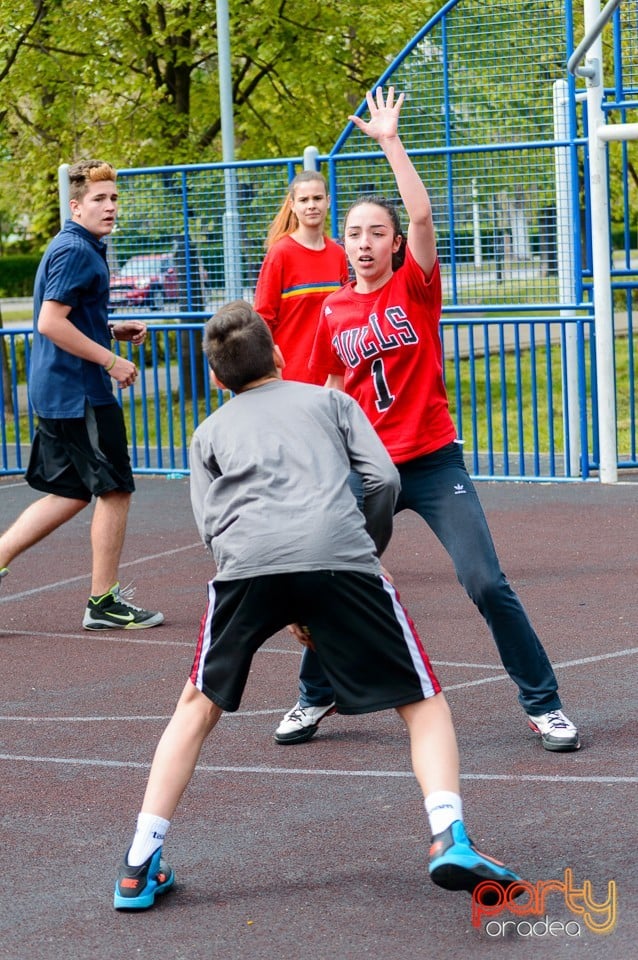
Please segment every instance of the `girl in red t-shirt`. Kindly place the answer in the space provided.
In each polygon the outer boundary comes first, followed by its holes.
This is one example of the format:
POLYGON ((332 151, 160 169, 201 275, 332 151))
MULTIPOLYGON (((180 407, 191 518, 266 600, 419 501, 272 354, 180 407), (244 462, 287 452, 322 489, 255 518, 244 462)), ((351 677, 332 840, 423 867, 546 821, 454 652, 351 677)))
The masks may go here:
POLYGON ((256 288, 254 306, 269 326, 285 360, 284 378, 306 382, 323 383, 307 367, 314 340, 320 309, 326 295, 338 289, 348 278, 347 260, 343 248, 324 233, 329 204, 326 181, 320 173, 313 171, 302 171, 291 181, 289 192, 271 226, 266 243, 267 253, 262 265, 256 288))
MULTIPOLYGON (((388 160, 410 222, 405 235, 394 206, 383 197, 360 197, 346 213, 344 225, 345 249, 356 279, 325 299, 309 366, 320 381, 350 393, 362 406, 399 469, 402 487, 396 510, 412 509, 425 520, 453 560, 458 578, 488 624, 504 666, 519 690, 518 698, 532 729, 539 734, 546 750, 567 751, 580 747, 577 729, 562 712, 555 673, 521 603, 502 571, 480 501, 467 471, 449 412, 443 377, 439 324, 441 308, 441 286, 432 211, 428 192, 398 136, 398 121, 404 94, 395 101, 392 86, 385 100, 381 88, 366 97, 371 119, 349 118, 361 131, 376 141, 388 160)), ((315 654, 305 650, 300 677, 300 700, 282 721, 274 736, 279 743, 298 743, 312 738, 321 719, 331 711, 332 701, 315 654)))

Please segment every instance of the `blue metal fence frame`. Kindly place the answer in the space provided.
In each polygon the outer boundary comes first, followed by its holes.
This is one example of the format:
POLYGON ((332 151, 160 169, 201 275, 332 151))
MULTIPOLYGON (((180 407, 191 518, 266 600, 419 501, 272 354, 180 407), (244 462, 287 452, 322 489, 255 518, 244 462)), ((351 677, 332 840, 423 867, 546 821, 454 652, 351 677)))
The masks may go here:
MULTIPOLYGON (((416 161, 444 160, 446 175, 446 224, 449 236, 449 260, 445 266, 449 284, 441 326, 446 375, 455 384, 450 396, 455 406, 459 434, 469 441, 469 467, 476 479, 590 480, 598 465, 594 326, 591 290, 591 235, 586 217, 584 241, 580 238, 581 188, 587 208, 587 177, 586 120, 579 106, 574 77, 568 76, 570 137, 565 140, 546 138, 497 143, 459 144, 452 137, 449 81, 445 51, 455 28, 453 20, 464 0, 448 0, 385 70, 378 83, 388 84, 424 38, 440 27, 444 53, 445 143, 409 151, 416 161), (461 282, 462 265, 458 260, 454 160, 474 155, 477 159, 510 151, 530 154, 568 148, 572 172, 571 201, 575 263, 572 298, 518 304, 490 302, 490 320, 474 316, 485 304, 463 298, 461 282), (553 414, 555 402, 566 406, 565 360, 567 331, 575 331, 577 342, 580 464, 570 462, 570 422, 563 408, 563 449, 557 450, 553 414), (529 441, 523 423, 521 383, 525 374, 531 378, 532 415, 529 441), (561 357, 560 398, 553 396, 551 353, 557 331, 561 357), (470 413, 468 421, 459 384, 463 363, 470 369, 470 413), (516 436, 510 437, 508 391, 513 393, 517 403, 516 436), (510 390, 506 375, 506 357, 514 351, 516 380, 510 390), (481 420, 477 375, 481 371, 485 382, 485 412, 481 420), (537 353, 545 349, 545 377, 537 371, 537 353), (494 383, 489 357, 497 361, 501 383, 494 383), (547 449, 541 449, 540 435, 544 426, 550 439, 547 449), (478 437, 483 429, 489 441, 483 449, 478 437), (521 346, 521 331, 530 328, 525 345, 521 346), (538 404, 544 379, 544 411, 538 404), (500 401, 496 411, 492 402, 500 389, 500 401), (487 327, 497 331, 495 347, 487 327)), ((120 170, 121 185, 151 177, 168 178, 179 186, 183 243, 186 258, 185 287, 179 308, 155 313, 142 309, 130 314, 150 321, 148 343, 140 348, 124 347, 143 373, 136 386, 118 395, 128 417, 133 466, 136 473, 168 473, 188 470, 187 452, 189 433, 225 396, 211 388, 199 344, 203 322, 226 296, 226 289, 208 290, 206 303, 197 300, 190 259, 194 249, 189 193, 193 175, 211 174, 222 180, 229 171, 239 178, 260 170, 286 184, 304 163, 301 156, 280 159, 120 170)), ((0 343, 7 354, 10 384, 5 392, 6 366, 0 366, 0 475, 24 473, 26 449, 34 432, 34 418, 23 383, 18 383, 19 353, 29 362, 31 333, 28 327, 0 331, 0 343)), ((316 159, 326 169, 332 197, 332 233, 337 237, 344 206, 342 186, 352 165, 362 160, 362 153, 346 149, 357 127, 348 122, 329 154, 316 159)), ((622 147, 624 263, 612 270, 612 286, 624 297, 629 343, 633 343, 633 299, 638 280, 630 258, 631 243, 627 145, 622 147)), ((619 112, 622 118, 638 105, 636 88, 623 84, 623 25, 619 11, 614 18, 615 76, 605 109, 619 112)), ((635 361, 631 348, 628 355, 631 453, 618 467, 637 468, 635 361)), ((565 52, 573 49, 573 16, 571 0, 565 4, 565 52)), ((249 276, 242 293, 250 299, 255 277, 249 276)), ((367 148, 365 160, 372 163, 384 156, 367 148)))

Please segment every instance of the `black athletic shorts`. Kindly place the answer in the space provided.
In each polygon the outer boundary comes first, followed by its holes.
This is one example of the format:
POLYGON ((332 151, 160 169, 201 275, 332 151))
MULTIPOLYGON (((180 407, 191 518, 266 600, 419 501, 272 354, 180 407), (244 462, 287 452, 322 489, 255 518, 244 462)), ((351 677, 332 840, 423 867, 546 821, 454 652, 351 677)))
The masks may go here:
POLYGON ((320 661, 334 691, 337 710, 345 714, 368 713, 419 701, 438 693, 441 689, 419 637, 392 584, 382 576, 346 571, 315 571, 268 575, 244 580, 211 580, 208 585, 208 604, 201 623, 197 647, 190 678, 194 685, 223 710, 234 711, 238 709, 255 652, 269 637, 292 622, 308 627, 320 661))
POLYGON ((135 488, 128 450, 126 430, 121 407, 116 403, 93 407, 87 404, 84 418, 53 419, 39 418, 26 475, 27 482, 35 489, 46 493, 89 502, 91 498, 115 490, 133 493, 135 488))

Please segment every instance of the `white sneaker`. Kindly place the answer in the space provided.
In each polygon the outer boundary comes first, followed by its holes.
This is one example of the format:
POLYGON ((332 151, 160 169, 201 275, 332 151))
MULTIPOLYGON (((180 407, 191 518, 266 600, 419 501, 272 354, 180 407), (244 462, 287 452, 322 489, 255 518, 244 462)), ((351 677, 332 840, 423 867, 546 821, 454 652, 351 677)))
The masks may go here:
POLYGON ((550 751, 573 751, 580 748, 580 742, 577 728, 566 716, 561 709, 556 709, 537 716, 528 715, 528 722, 531 729, 540 735, 543 747, 550 751))
POLYGON ((316 732, 320 721, 325 717, 335 712, 335 702, 327 705, 302 707, 298 702, 283 718, 275 732, 274 737, 279 744, 295 744, 305 742, 312 738, 316 732))

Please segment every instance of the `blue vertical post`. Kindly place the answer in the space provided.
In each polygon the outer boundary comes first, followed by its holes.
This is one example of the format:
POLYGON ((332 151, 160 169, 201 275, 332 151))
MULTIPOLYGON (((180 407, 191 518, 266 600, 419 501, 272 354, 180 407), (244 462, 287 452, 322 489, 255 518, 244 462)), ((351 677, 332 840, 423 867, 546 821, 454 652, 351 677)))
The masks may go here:
MULTIPOLYGON (((574 188, 570 146, 557 146, 555 150, 556 239, 559 298, 561 304, 574 302, 575 254, 574 250, 572 201, 574 188)), ((565 475, 577 475, 581 460, 580 423, 581 416, 578 377, 578 329, 576 323, 565 323, 561 334, 565 349, 565 365, 566 403, 563 408, 565 475)), ((569 96, 569 86, 566 80, 560 79, 553 83, 554 133, 555 141, 568 143, 570 139, 569 96)), ((575 317, 575 310, 561 308, 561 317, 575 317)))

